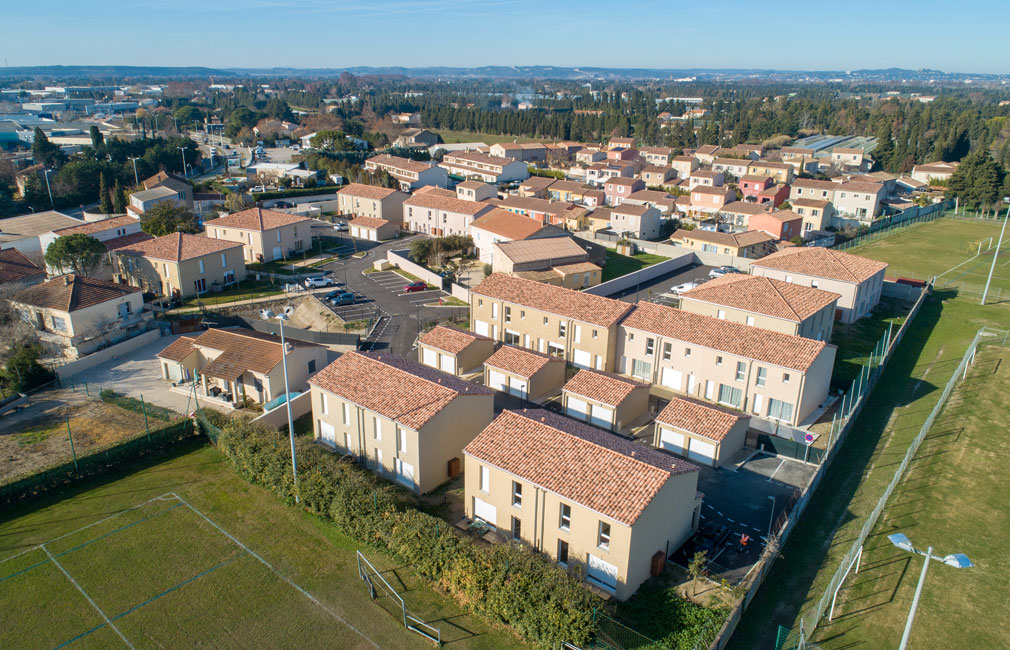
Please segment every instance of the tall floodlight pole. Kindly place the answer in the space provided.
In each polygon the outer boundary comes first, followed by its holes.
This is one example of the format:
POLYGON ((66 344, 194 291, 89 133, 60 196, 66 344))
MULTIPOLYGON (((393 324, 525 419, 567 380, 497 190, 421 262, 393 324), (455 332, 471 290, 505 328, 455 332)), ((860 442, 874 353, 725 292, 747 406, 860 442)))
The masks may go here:
POLYGON ((128 157, 133 163, 133 168, 135 175, 135 185, 139 185, 139 177, 137 169, 137 161, 140 157, 128 157))
POLYGON ((51 206, 55 209, 55 206, 52 193, 49 179, 48 174, 53 170, 47 169, 49 168, 44 168, 44 173, 48 194, 51 202, 51 206))
POLYGON ((294 490, 296 503, 299 503, 298 489, 296 453, 292 413, 290 404, 291 394, 290 396, 287 363, 287 353, 283 327, 283 322, 288 319, 287 313, 290 308, 286 308, 284 312, 275 316, 280 324, 280 334, 282 350, 282 367, 284 376, 285 394, 285 401, 292 458, 292 463, 294 490))
POLYGON ((184 177, 188 178, 186 167, 186 162, 185 153, 186 147, 177 147, 177 149, 181 151, 182 156, 183 166, 184 177))
POLYGON ((991 281, 1000 247, 1001 246, 1008 219, 1010 219, 1010 206, 1008 206, 1007 213, 1004 219, 1004 223, 1001 229, 1000 237, 996 247, 985 287, 979 304, 984 305, 987 296, 991 281))

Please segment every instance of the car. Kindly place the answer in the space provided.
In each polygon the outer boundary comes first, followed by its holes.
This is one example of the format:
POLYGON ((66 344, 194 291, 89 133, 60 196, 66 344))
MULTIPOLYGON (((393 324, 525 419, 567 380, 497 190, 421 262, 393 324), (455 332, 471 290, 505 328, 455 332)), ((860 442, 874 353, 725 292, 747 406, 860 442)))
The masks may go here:
POLYGON ((732 266, 722 266, 711 270, 708 274, 710 278, 717 278, 732 273, 741 274, 744 272, 732 266))
POLYGON ((327 294, 324 298, 325 301, 335 305, 342 304, 352 304, 357 298, 355 294, 345 289, 337 289, 327 294))
POLYGON ((334 286, 334 282, 331 278, 325 277, 310 277, 305 279, 304 283, 307 288, 326 287, 330 287, 334 286))
POLYGON ((403 287, 403 293, 409 293, 423 291, 427 290, 427 286, 426 282, 420 281, 415 281, 403 287))
POLYGON ((333 228, 333 229, 339 232, 347 232, 349 229, 347 222, 335 222, 333 228))
POLYGON ((699 283, 695 282, 689 281, 673 287, 670 290, 671 293, 678 294, 686 292, 699 286, 699 283))
POLYGON ((262 193, 266 191, 266 188, 262 185, 259 185, 252 187, 250 191, 252 193, 262 193))
POLYGON ((284 209, 291 208, 295 207, 293 203, 285 201, 277 201, 273 206, 273 208, 284 209))

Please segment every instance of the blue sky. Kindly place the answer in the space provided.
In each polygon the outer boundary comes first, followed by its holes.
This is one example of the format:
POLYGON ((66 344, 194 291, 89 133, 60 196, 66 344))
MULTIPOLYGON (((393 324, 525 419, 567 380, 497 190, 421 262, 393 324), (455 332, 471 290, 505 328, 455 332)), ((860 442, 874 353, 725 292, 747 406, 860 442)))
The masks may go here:
POLYGON ((337 67, 363 65, 452 66, 511 65, 701 68, 849 69, 894 67, 939 69, 960 72, 1010 72, 1003 31, 1010 13, 1006 0, 971 0, 959 2, 875 0, 750 2, 733 0, 654 1, 550 0, 175 0, 155 3, 133 0, 51 0, 45 3, 15 2, 3 7, 4 25, 0 54, 10 66, 70 64, 200 65, 211 67, 337 67))

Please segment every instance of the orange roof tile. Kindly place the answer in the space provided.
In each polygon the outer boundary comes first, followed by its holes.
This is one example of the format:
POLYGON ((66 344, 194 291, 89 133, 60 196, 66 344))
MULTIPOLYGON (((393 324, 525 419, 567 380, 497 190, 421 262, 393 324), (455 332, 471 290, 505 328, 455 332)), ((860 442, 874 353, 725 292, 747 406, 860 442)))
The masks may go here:
POLYGON ((577 372, 562 388, 562 390, 598 402, 615 407, 619 405, 637 389, 648 389, 650 384, 613 374, 583 369, 577 372))
POLYGON ((419 343, 453 354, 458 354, 477 340, 494 341, 489 337, 483 336, 475 333, 444 325, 438 325, 420 337, 419 343))
POLYGON ((523 377, 530 378, 550 363, 564 363, 564 359, 550 356, 530 350, 508 345, 503 345, 485 361, 485 365, 523 377))
POLYGON ((122 247, 116 250, 117 254, 134 255, 175 262, 198 258, 207 255, 244 246, 239 242, 232 242, 178 232, 122 247))
POLYGON ((206 222, 205 226, 227 227, 246 230, 263 231, 310 221, 308 217, 256 207, 244 210, 220 217, 206 222))
POLYGON ((752 262, 752 266, 764 267, 846 282, 861 283, 887 268, 887 263, 874 260, 823 247, 796 247, 780 251, 752 262))
POLYGON ((717 441, 723 440, 740 420, 745 419, 747 415, 688 398, 674 397, 664 409, 656 416, 655 421, 660 424, 664 424, 717 441))
POLYGON ((629 303, 556 286, 552 286, 499 273, 487 277, 476 287, 471 290, 473 294, 482 295, 561 316, 609 328, 632 309, 629 303))
POLYGON ((682 299, 691 299, 744 310, 796 322, 800 322, 817 313, 841 297, 836 293, 755 275, 727 274, 681 294, 682 299))

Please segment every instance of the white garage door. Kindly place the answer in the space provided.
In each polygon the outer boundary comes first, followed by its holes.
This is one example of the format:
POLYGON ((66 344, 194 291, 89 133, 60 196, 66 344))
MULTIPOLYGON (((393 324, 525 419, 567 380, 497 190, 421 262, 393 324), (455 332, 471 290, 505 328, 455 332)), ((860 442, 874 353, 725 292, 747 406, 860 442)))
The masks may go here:
POLYGON ((474 497, 474 516, 493 526, 496 526, 496 507, 478 498, 474 497))
POLYGON ((454 375, 456 371, 456 360, 453 356, 445 354, 440 354, 439 362, 441 370, 454 375))
POLYGON ((438 354, 434 350, 423 348, 422 351, 422 360, 423 364, 432 367, 437 367, 437 358, 438 354))
POLYGON ((399 459, 395 459, 395 464, 396 480, 407 487, 414 488, 414 469, 412 465, 404 462, 399 459))
POLYGON ((612 425, 614 413, 612 409, 595 404, 592 406, 591 417, 591 423, 604 428, 608 428, 612 425))
POLYGON ((490 369, 489 368, 487 383, 488 387, 493 389, 502 391, 506 390, 507 376, 500 372, 490 369))
POLYGON ((335 432, 334 427, 330 424, 321 420, 319 422, 320 437, 323 441, 331 445, 335 445, 335 432))
POLYGON ((356 238, 360 237, 360 231, 359 227, 355 226, 351 226, 351 228, 350 232, 351 236, 356 238))
POLYGON ((660 446, 664 449, 679 454, 684 454, 684 445, 685 439, 683 434, 664 428, 660 428, 660 446))
POLYGON ((671 388, 678 391, 682 389, 682 382, 683 376, 681 371, 670 368, 663 368, 661 379, 661 383, 663 386, 671 388))
POLYGON ((588 554, 588 567, 587 576, 597 585, 612 591, 616 591, 618 568, 614 565, 609 563, 591 554, 588 554))
POLYGON ((566 409, 566 414, 572 417, 584 420, 588 409, 588 405, 585 401, 569 396, 567 400, 566 409))
POLYGON ((177 382, 182 379, 182 371, 181 367, 177 364, 172 363, 170 364, 165 364, 165 368, 167 372, 169 380, 177 382))
POLYGON ((691 438, 688 453, 688 458, 707 465, 714 464, 716 452, 716 446, 712 443, 694 438, 691 438))
POLYGON ((371 230, 369 231, 368 232, 368 239, 372 241, 377 241, 377 231, 375 230, 371 230))
POLYGON ((478 335, 487 336, 488 334, 488 323, 480 320, 475 320, 475 330, 478 335))
POLYGON ((592 355, 587 351, 575 349, 573 352, 573 365, 580 368, 592 368, 592 355))
POLYGON ((508 391, 512 395, 526 399, 528 396, 528 381, 513 378, 510 383, 508 391))

